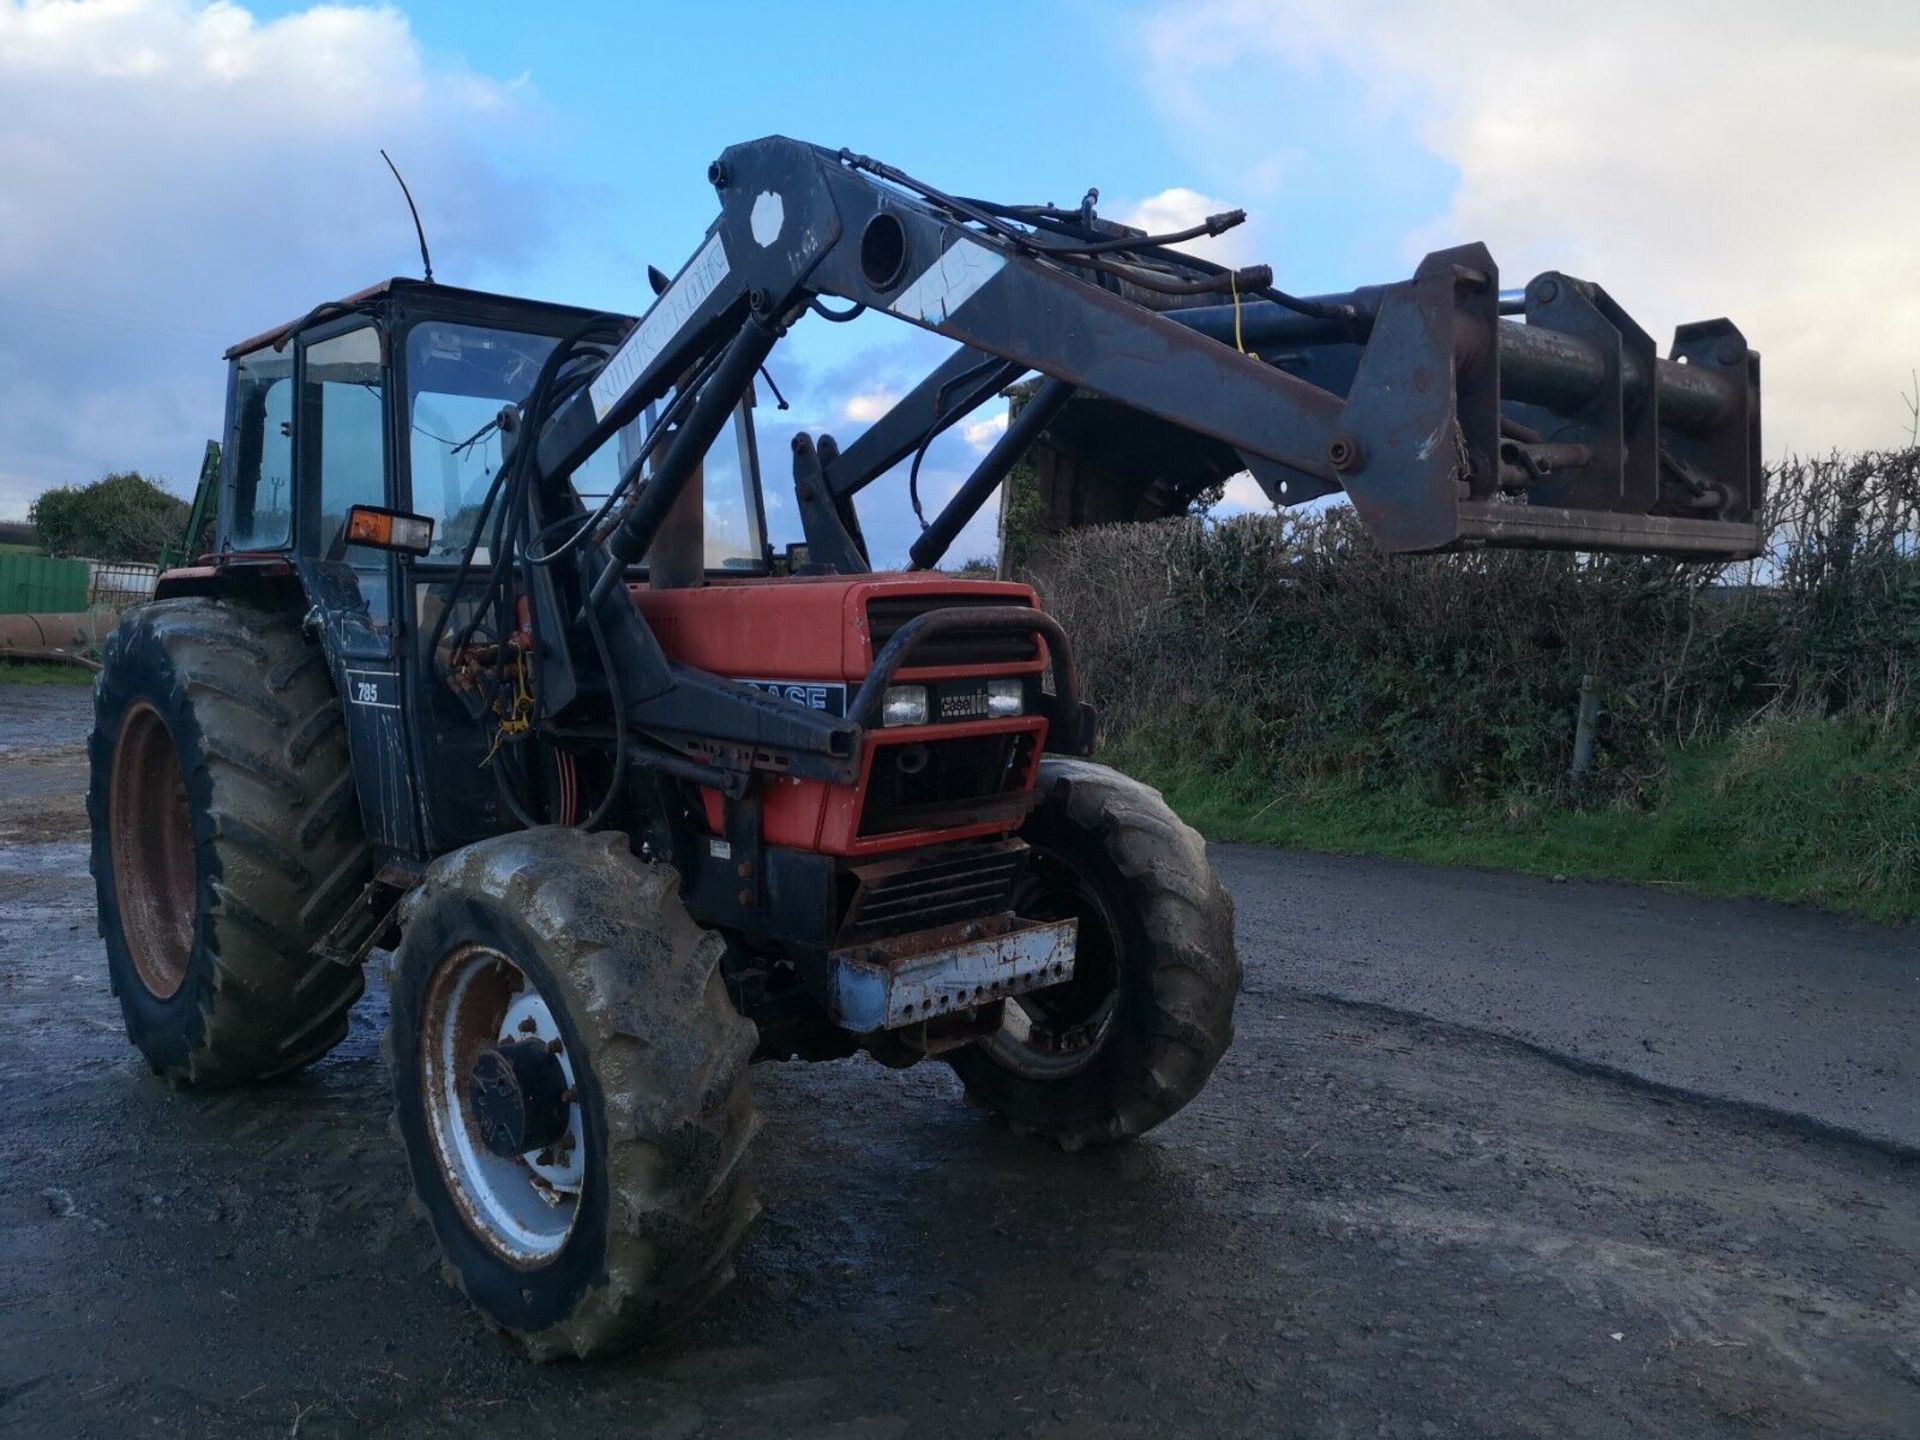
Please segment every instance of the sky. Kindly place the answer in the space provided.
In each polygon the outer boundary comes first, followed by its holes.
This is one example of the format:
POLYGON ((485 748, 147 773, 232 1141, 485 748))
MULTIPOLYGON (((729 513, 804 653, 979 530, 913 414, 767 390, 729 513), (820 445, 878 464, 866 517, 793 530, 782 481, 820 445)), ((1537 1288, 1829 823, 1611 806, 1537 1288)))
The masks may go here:
MULTIPOLYGON (((1920 331, 1920 5, 1863 0, 1825 6, 1765 0, 1390 3, 1386 0, 1029 0, 914 12, 895 3, 495 4, 201 4, 188 0, 0 0, 0 4, 0 517, 19 517, 42 489, 132 467, 188 490, 205 440, 220 431, 224 345, 387 275, 418 273, 410 221, 377 150, 394 154, 420 203, 440 280, 614 310, 643 309, 649 263, 672 273, 691 254, 717 207, 704 170, 726 144, 774 132, 871 153, 954 192, 1070 204, 1097 186, 1103 213, 1163 227, 1237 205, 1251 218, 1213 253, 1271 263, 1286 289, 1319 291, 1406 277, 1425 251, 1477 239, 1491 246, 1508 287, 1550 267, 1599 281, 1664 345, 1675 323, 1730 314, 1763 356, 1767 454, 1901 443, 1920 331)), ((831 431, 843 446, 940 357, 948 342, 874 316, 848 327, 804 320, 775 355, 772 373, 794 408, 760 413, 773 538, 797 538, 783 441, 793 428, 831 431)), ((929 510, 953 491, 1004 421, 986 410, 931 451, 921 479, 929 510)), ((863 520, 879 561, 898 561, 917 530, 898 474, 863 495, 863 520)), ((991 506, 954 547, 955 558, 993 551, 991 506)), ((1229 488, 1229 509, 1265 504, 1244 478, 1229 488)))

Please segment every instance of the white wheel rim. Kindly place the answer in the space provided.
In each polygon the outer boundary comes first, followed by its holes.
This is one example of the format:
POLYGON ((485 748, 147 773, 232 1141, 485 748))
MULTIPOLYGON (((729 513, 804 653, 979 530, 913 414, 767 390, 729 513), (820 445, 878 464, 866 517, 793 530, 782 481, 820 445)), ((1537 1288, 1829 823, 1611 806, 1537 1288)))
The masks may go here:
MULTIPOLYGON (((469 1093, 469 1077, 479 1052, 496 1043, 537 1039, 553 1044, 563 1041, 553 1011, 530 978, 499 951, 471 944, 445 958, 429 985, 421 1023, 422 1093, 436 1156, 449 1191, 469 1228, 494 1251, 516 1265, 531 1266, 548 1260, 564 1246, 577 1217, 586 1161, 586 1132, 578 1098, 569 1105, 567 1134, 556 1144, 509 1158, 494 1154, 483 1141, 469 1093)), ((570 1093, 578 1090, 572 1058, 563 1048, 556 1053, 570 1093)))

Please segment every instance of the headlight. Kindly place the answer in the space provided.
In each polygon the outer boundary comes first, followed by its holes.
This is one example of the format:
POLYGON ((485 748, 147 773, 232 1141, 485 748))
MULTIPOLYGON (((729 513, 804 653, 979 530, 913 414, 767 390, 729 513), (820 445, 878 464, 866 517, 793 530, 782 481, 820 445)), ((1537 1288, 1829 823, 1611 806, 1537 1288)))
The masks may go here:
POLYGON ((928 719, 928 689, 922 685, 897 685, 888 688, 883 696, 882 721, 884 727, 925 725, 928 719))
POLYGON ((1017 678, 989 679, 987 689, 987 713, 990 718, 1004 718, 1022 715, 1024 707, 1024 682, 1017 678))

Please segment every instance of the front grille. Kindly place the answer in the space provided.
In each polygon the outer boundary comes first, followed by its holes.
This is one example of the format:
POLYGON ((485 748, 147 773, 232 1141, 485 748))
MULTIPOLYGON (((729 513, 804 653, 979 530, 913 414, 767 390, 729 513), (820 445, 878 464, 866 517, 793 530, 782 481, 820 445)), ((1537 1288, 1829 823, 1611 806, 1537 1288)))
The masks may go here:
MULTIPOLYGON (((1037 656, 1035 640, 1028 634, 950 632, 921 641, 906 661, 908 668, 1029 662, 1037 656)), ((876 656, 901 628, 920 615, 937 610, 994 607, 1020 603, 1017 599, 1002 595, 949 595, 945 596, 883 596, 868 600, 867 615, 873 651, 876 656)))
POLYGON ((857 884, 836 945, 844 946, 999 914, 1010 909, 1013 889, 1026 863, 1027 847, 1021 841, 1009 840, 939 846, 853 867, 849 873, 857 884))
POLYGON ((1033 763, 1036 739, 1032 731, 954 737, 925 743, 884 744, 875 746, 858 831, 861 838, 917 829, 936 829, 1015 818, 1024 813, 1030 798, 1026 781, 1033 763))

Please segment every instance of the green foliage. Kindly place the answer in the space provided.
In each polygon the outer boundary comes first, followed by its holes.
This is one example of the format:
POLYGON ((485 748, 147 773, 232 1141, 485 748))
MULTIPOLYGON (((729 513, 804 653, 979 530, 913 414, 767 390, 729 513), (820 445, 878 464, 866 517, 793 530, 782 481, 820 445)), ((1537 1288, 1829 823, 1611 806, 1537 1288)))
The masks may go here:
POLYGON ((1098 528, 1061 537, 1029 572, 1071 634, 1111 755, 1168 785, 1204 829, 1339 848, 1599 873, 1679 879, 1892 914, 1914 902, 1899 866, 1919 857, 1905 800, 1920 750, 1904 719, 1920 708, 1920 450, 1791 462, 1770 477, 1767 555, 1743 566, 1699 566, 1652 559, 1485 551, 1442 557, 1386 557, 1373 546, 1352 511, 1098 528), (1597 676, 1606 704, 1596 768, 1576 781, 1568 777, 1581 676, 1597 676))
POLYGON ((1002 562, 1010 572, 1027 566, 1035 559, 1043 542, 1045 509, 1036 470, 1030 465, 1022 461, 1013 467, 1004 483, 1009 489, 1004 509, 1001 540, 1002 562))
POLYGON ((83 487, 58 487, 42 493, 28 512, 42 546, 49 555, 125 561, 154 562, 165 545, 180 538, 191 508, 154 481, 134 472, 119 472, 83 487))
POLYGON ((1763 717, 1732 736, 1673 753, 1647 804, 1553 805, 1525 791, 1463 803, 1442 804, 1416 782, 1379 788, 1342 776, 1278 790, 1245 760, 1218 770, 1176 759, 1177 752, 1126 745, 1108 758, 1164 790, 1177 812, 1212 837, 1447 864, 1489 866, 1534 873, 1609 878, 1713 894, 1815 904, 1888 923, 1920 919, 1920 738, 1911 727, 1803 714, 1763 717))
POLYGON ((0 659, 0 684, 92 685, 93 673, 82 666, 8 660, 0 659))

